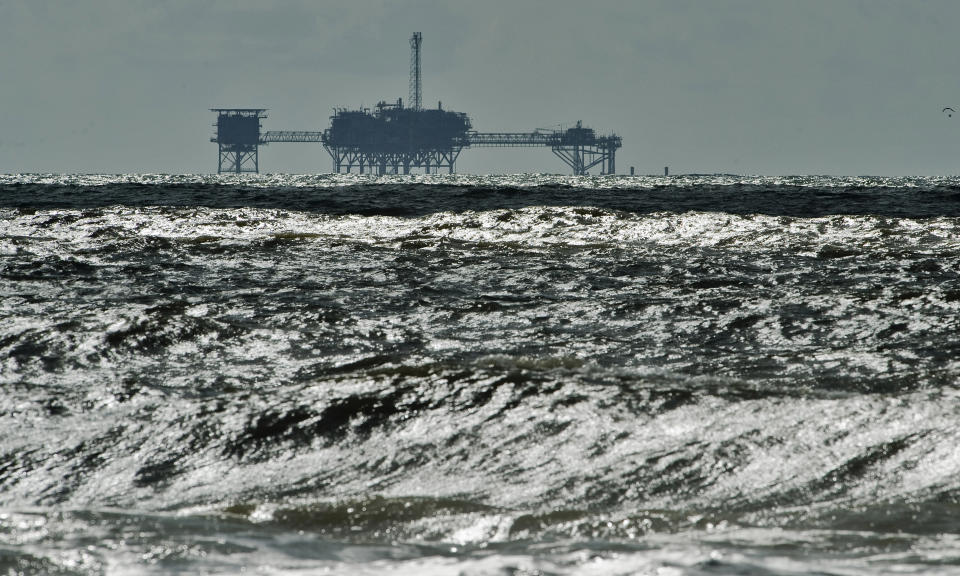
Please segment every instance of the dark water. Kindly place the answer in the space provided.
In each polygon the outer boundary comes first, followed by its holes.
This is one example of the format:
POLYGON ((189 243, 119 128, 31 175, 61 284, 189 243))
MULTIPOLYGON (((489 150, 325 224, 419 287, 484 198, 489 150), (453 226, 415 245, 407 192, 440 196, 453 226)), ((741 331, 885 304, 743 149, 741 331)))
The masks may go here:
POLYGON ((0 574, 503 574, 960 574, 960 179, 674 177, 664 178, 259 176, 27 176, 0 176, 0 574))

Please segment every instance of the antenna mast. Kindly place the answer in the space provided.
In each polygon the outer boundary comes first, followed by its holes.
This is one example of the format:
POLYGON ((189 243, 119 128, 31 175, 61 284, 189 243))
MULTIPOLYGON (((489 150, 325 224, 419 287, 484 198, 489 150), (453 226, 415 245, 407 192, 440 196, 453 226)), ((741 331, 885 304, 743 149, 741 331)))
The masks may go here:
POLYGON ((410 39, 411 53, 411 57, 409 87, 409 97, 410 105, 416 110, 422 110, 421 69, 421 54, 422 34, 416 31, 410 39))

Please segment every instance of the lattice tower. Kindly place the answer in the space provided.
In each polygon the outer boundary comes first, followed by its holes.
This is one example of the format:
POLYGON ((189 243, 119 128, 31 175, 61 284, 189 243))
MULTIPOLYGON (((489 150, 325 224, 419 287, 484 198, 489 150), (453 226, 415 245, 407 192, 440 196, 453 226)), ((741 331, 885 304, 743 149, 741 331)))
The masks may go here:
POLYGON ((422 34, 416 31, 410 39, 411 52, 411 56, 409 86, 409 98, 410 106, 415 110, 422 110, 421 65, 421 54, 422 34))

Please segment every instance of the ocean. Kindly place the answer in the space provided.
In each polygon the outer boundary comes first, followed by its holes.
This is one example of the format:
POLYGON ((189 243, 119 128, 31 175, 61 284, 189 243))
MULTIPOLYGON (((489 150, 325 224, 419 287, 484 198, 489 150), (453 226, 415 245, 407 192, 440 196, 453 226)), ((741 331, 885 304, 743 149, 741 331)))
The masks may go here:
POLYGON ((475 575, 808 575, 960 574, 960 300, 960 178, 770 177, 703 175, 665 177, 258 175, 0 175, 0 575, 322 574, 475 575))

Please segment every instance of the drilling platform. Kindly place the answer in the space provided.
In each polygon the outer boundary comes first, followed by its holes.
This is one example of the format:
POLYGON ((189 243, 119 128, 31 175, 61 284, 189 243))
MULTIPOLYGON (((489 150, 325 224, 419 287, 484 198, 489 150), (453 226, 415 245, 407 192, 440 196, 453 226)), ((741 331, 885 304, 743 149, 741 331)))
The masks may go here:
POLYGON ((216 133, 210 140, 218 144, 218 173, 259 173, 259 146, 274 143, 320 143, 331 157, 334 172, 389 174, 410 174, 412 169, 421 169, 426 173, 446 171, 454 174, 456 161, 464 148, 497 147, 547 147, 572 170, 574 175, 585 175, 599 165, 601 174, 616 174, 615 156, 623 141, 616 134, 600 135, 578 121, 574 127, 558 130, 536 130, 529 132, 476 132, 467 114, 443 109, 439 102, 436 109, 423 109, 421 62, 422 33, 415 32, 410 40, 411 53, 408 103, 405 107, 402 98, 390 103, 381 100, 373 109, 334 109, 329 128, 323 131, 261 131, 266 108, 218 108, 210 110, 217 113, 216 133))

